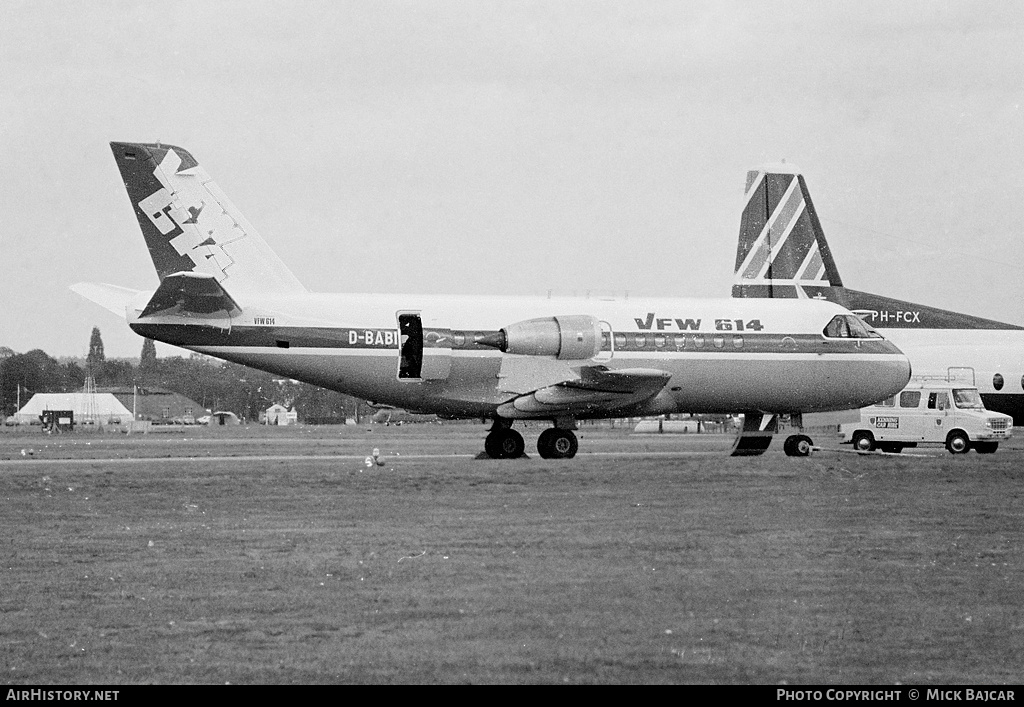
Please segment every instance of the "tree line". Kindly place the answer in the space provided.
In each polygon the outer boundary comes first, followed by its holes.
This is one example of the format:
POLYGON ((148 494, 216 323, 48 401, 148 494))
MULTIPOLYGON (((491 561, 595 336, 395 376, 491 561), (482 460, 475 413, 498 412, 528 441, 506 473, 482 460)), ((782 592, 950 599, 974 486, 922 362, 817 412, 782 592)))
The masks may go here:
POLYGON ((16 412, 19 398, 22 406, 35 393, 66 393, 82 391, 90 374, 98 388, 160 387, 179 393, 191 399, 209 411, 232 411, 244 420, 255 421, 264 410, 274 404, 298 409, 301 421, 316 423, 339 423, 350 417, 372 413, 368 404, 350 396, 282 378, 266 372, 196 354, 158 358, 152 340, 145 339, 138 365, 129 359, 107 359, 104 354, 100 330, 94 327, 86 360, 71 358, 54 359, 39 348, 20 355, 0 346, 0 410, 5 417, 16 412))

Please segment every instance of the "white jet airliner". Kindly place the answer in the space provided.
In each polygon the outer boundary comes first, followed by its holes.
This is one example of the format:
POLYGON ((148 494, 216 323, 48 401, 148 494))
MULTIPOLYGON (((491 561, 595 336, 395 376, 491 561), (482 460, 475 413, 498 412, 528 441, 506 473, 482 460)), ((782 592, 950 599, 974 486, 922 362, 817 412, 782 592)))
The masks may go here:
MULTIPOLYGON (((718 299, 603 300, 375 294, 316 294, 307 291, 187 151, 169 144, 111 143, 111 147, 161 282, 154 292, 138 292, 110 285, 79 283, 73 290, 126 318, 131 328, 140 335, 384 404, 454 418, 485 418, 494 421, 484 447, 492 458, 521 457, 526 443, 512 425, 517 420, 547 420, 553 424, 538 437, 537 450, 544 458, 567 458, 576 455, 576 420, 681 413, 746 413, 745 427, 737 439, 734 454, 761 454, 770 443, 774 415, 847 409, 867 405, 895 394, 909 381, 907 357, 849 311, 831 302, 718 299)), ((787 439, 787 451, 808 452, 810 439, 787 439)))
POLYGON ((795 167, 786 164, 769 166, 747 172, 746 204, 742 215, 734 275, 733 296, 739 298, 819 298, 837 303, 859 314, 864 321, 881 332, 909 357, 915 376, 945 378, 977 386, 987 409, 1013 416, 1016 425, 1024 425, 1024 327, 845 288, 835 264, 804 179, 795 167))

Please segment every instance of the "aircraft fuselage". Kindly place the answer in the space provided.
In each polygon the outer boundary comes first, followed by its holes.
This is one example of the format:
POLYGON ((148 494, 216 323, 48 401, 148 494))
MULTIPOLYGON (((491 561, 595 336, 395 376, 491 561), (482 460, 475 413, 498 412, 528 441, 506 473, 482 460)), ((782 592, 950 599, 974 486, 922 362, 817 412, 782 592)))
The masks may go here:
MULTIPOLYGON (((243 309, 236 317, 205 320, 193 314, 137 316, 151 294, 143 293, 128 310, 129 324, 141 335, 381 403, 456 417, 501 416, 513 419, 556 417, 544 409, 522 409, 507 404, 517 396, 570 379, 581 366, 601 365, 611 369, 657 369, 672 376, 655 398, 628 404, 615 412, 620 416, 682 412, 729 413, 740 411, 788 412, 845 409, 869 404, 896 392, 909 378, 909 365, 895 346, 884 339, 839 339, 823 336, 823 327, 843 308, 827 303, 696 299, 628 300, 312 294, 264 297, 235 295, 243 309), (602 343, 598 355, 577 361, 506 353, 479 341, 511 323, 549 316, 554 312, 591 315, 601 322, 602 343), (417 316, 422 327, 422 369, 417 376, 402 376, 401 315, 417 316)), ((606 406, 572 415, 578 418, 611 416, 606 406)))

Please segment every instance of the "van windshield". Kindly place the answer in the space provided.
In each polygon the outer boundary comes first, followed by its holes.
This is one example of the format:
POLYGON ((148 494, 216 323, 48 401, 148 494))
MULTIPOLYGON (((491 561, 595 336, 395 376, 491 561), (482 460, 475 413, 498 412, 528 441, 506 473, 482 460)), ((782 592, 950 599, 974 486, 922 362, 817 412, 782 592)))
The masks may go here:
POLYGON ((953 389, 953 396, 955 407, 962 409, 972 409, 985 410, 983 402, 977 389, 969 388, 953 389))

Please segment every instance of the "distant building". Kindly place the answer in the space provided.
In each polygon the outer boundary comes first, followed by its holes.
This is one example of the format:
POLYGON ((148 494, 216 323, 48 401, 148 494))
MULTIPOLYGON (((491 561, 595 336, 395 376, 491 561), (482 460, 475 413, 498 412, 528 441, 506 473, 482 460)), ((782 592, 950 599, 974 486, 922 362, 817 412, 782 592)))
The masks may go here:
POLYGON ((285 406, 278 404, 274 404, 264 412, 262 423, 269 425, 290 425, 297 424, 297 413, 293 408, 290 412, 285 406))
POLYGON ((198 417, 206 415, 207 411, 194 401, 181 394, 164 388, 148 386, 138 386, 135 392, 131 386, 112 388, 100 388, 99 391, 113 394, 129 411, 129 419, 131 419, 130 410, 136 410, 136 420, 147 420, 157 424, 195 424, 198 417))
POLYGON ((396 424, 400 425, 405 423, 416 422, 435 422, 438 420, 437 416, 431 413, 418 413, 412 412, 399 408, 382 408, 373 414, 372 419, 373 423, 383 424, 387 425, 396 424))

